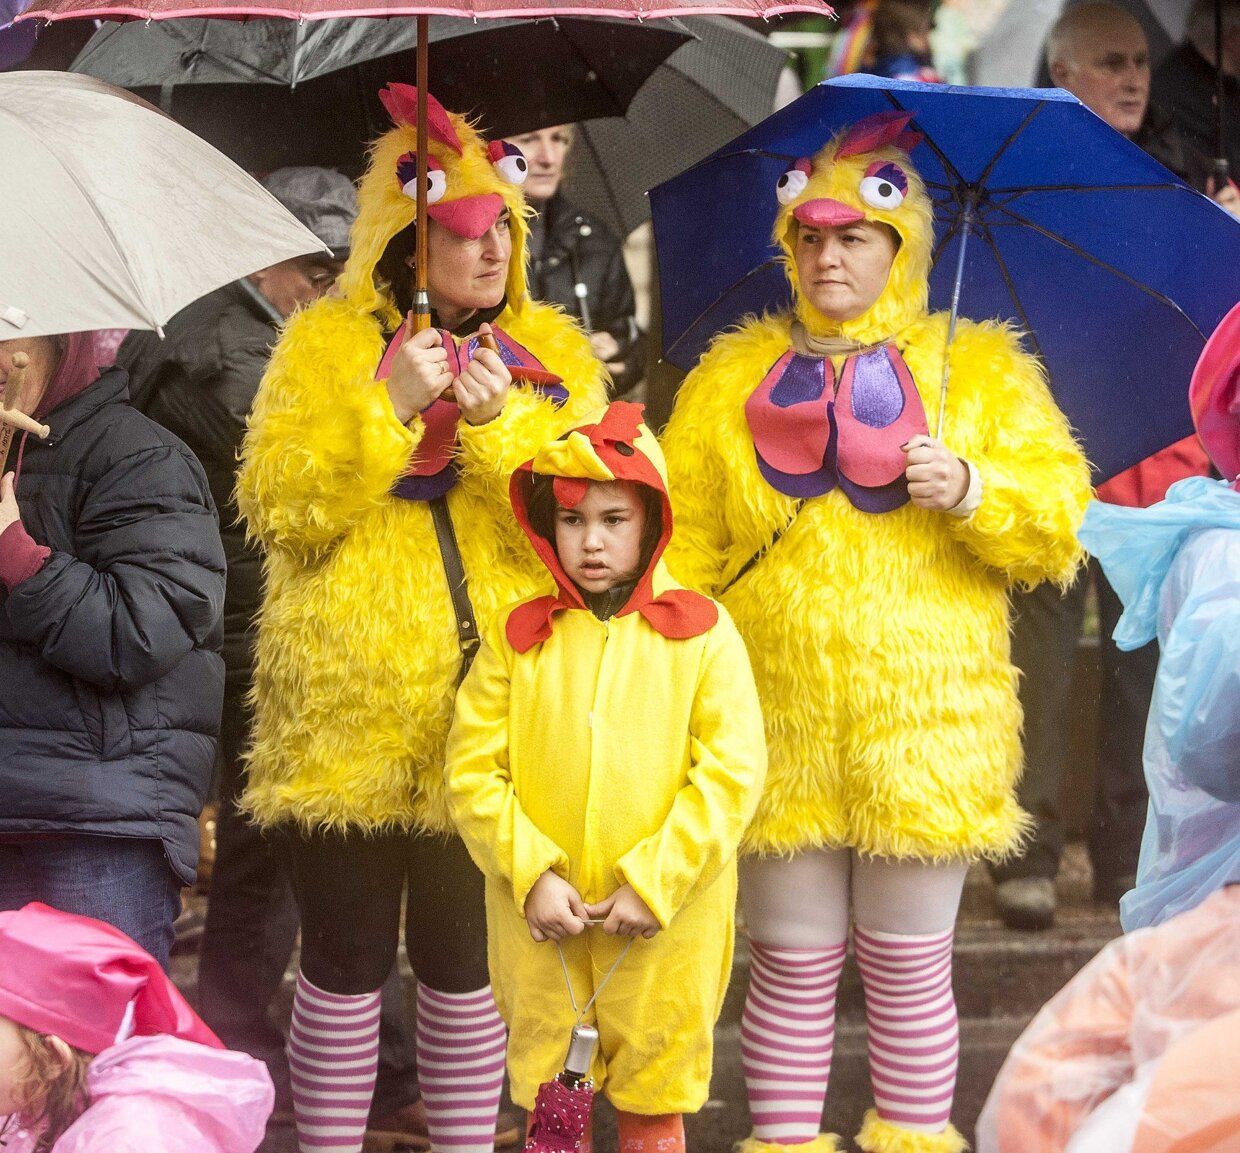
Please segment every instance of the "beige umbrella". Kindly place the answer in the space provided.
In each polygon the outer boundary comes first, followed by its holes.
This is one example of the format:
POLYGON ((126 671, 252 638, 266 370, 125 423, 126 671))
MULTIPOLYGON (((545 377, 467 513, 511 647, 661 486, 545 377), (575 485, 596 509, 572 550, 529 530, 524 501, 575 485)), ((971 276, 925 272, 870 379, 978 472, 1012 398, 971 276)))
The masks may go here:
POLYGON ((325 250, 323 244, 260 185, 217 150, 133 95, 85 75, 35 71, 0 74, 0 309, 0 340, 109 328, 158 329, 188 303, 229 282, 292 257, 325 250))

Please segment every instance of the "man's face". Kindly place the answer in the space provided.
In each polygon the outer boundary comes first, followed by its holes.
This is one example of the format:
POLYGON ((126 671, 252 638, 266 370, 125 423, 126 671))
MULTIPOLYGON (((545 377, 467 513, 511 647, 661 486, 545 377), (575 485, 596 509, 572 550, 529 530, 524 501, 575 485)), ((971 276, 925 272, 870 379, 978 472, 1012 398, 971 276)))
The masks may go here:
POLYGON ((528 201, 537 205, 544 203, 555 194, 562 179, 565 161, 572 142, 572 126, 563 125, 508 138, 509 142, 520 148, 528 164, 528 175, 522 191, 528 201))
POLYGON ((298 308, 314 302, 324 295, 332 286, 344 267, 344 262, 333 260, 321 255, 311 255, 290 259, 255 273, 249 278, 272 306, 286 319, 298 308))
POLYGON ((1064 59, 1051 66, 1051 80, 1072 93, 1117 131, 1131 137, 1139 130, 1147 108, 1150 86, 1150 71, 1147 42, 1143 30, 1135 20, 1118 18, 1099 21, 1081 31, 1064 59))

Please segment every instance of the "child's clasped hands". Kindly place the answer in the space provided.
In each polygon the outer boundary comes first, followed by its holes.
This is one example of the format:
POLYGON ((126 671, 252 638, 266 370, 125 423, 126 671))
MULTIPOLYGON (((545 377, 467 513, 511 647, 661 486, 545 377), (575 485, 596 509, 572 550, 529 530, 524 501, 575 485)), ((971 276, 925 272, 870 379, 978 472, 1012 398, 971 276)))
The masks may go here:
POLYGON ((602 901, 588 906, 573 885, 548 869, 538 878, 526 898, 524 914, 534 941, 560 940, 581 934, 590 923, 601 923, 605 933, 618 936, 652 938, 660 931, 660 923, 630 884, 623 885, 602 901))

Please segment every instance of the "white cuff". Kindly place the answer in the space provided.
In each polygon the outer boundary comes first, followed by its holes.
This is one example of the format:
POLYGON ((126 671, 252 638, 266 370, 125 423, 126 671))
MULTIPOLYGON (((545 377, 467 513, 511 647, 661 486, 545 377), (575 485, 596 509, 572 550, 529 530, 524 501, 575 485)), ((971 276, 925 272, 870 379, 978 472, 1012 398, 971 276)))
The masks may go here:
POLYGON ((946 510, 948 515, 965 518, 972 514, 980 505, 983 493, 983 488, 981 476, 971 462, 961 459, 968 473, 968 484, 965 494, 953 508, 946 510))

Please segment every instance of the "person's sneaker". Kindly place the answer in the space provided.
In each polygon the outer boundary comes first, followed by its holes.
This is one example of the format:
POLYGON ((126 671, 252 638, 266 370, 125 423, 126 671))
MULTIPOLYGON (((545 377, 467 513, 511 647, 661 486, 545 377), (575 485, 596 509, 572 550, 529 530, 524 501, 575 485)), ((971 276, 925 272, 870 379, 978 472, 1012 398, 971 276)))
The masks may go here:
MULTIPOLYGON (((407 1150, 424 1151, 431 1149, 427 1125, 425 1104, 421 1099, 382 1118, 371 1120, 366 1131, 363 1147, 364 1153, 390 1153, 407 1150)), ((520 1142, 523 1131, 518 1115, 511 1112, 500 1112, 497 1119, 495 1150, 515 1148, 520 1142)))
POLYGON ((1038 877, 1026 877, 1002 881, 996 888, 996 906, 1000 917, 1009 928, 1025 931, 1039 931, 1051 928, 1054 923, 1056 904, 1055 884, 1050 879, 1038 877))

